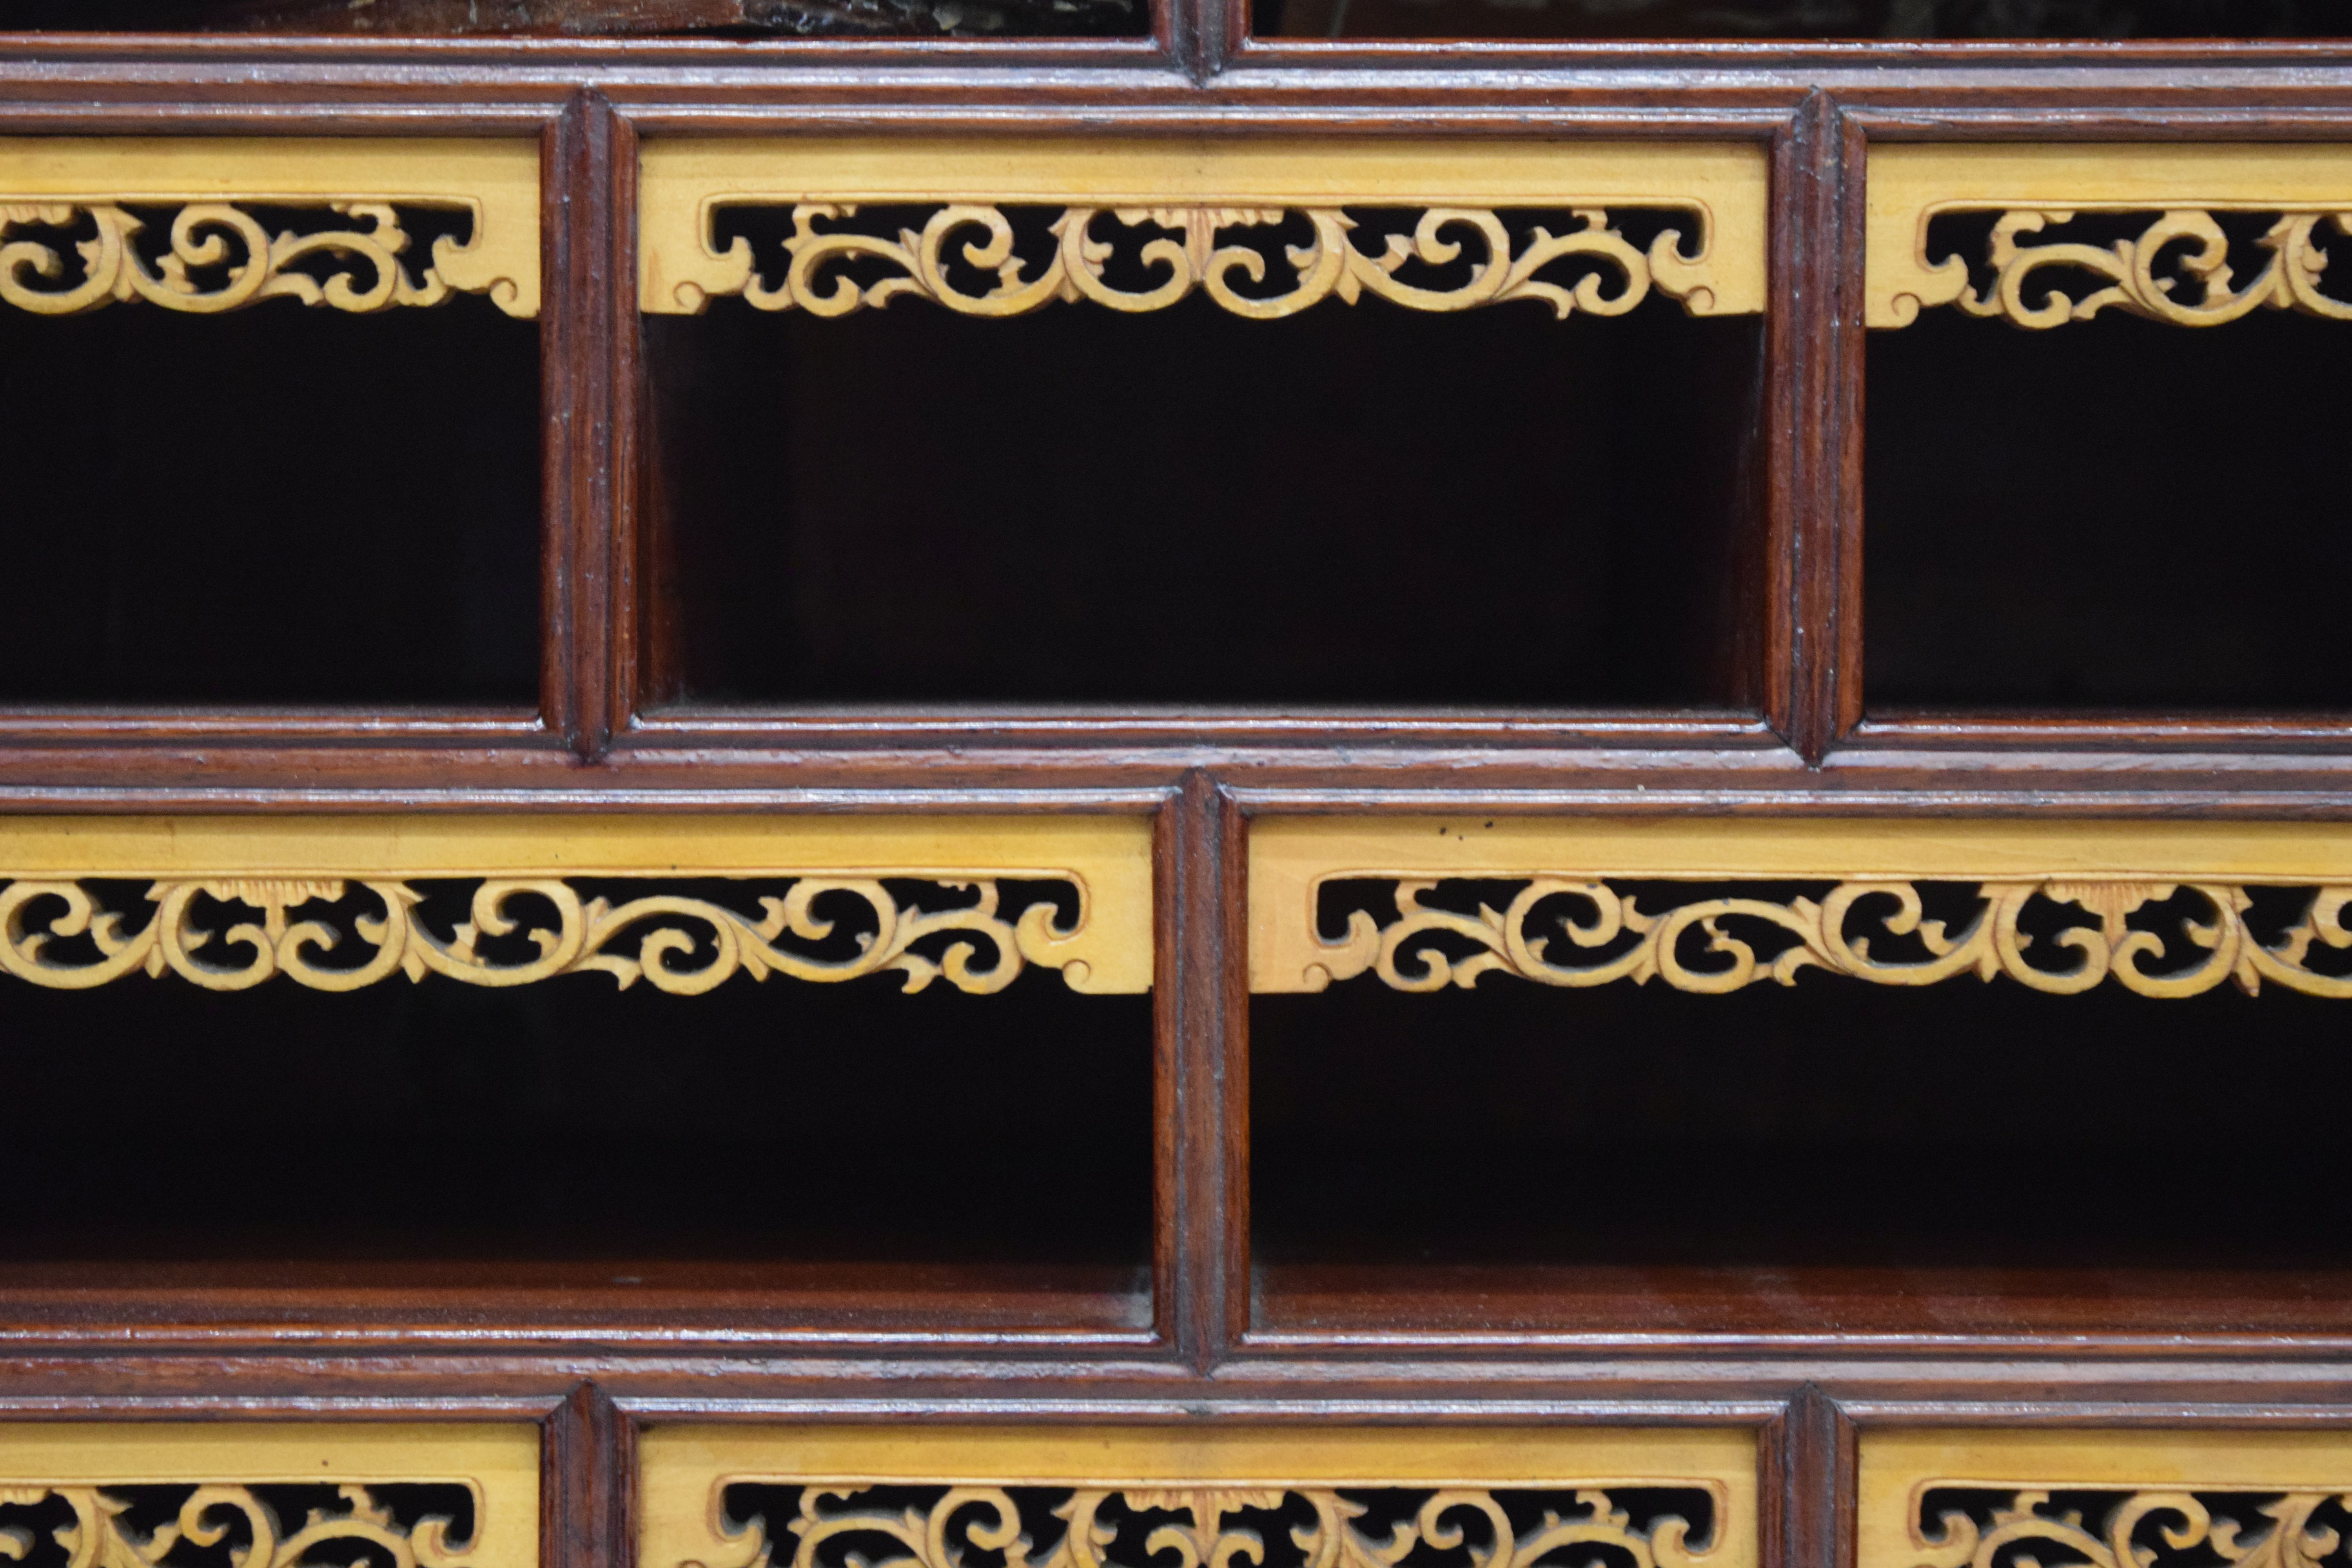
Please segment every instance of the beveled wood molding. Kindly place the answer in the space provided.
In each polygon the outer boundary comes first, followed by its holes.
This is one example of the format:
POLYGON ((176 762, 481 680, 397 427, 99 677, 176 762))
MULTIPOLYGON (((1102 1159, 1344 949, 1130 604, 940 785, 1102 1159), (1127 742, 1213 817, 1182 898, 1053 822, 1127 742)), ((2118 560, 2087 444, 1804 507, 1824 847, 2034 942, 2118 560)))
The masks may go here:
POLYGON ((0 1558, 26 1559, 37 1531, 68 1548, 71 1568, 160 1568, 177 1544, 227 1545, 243 1568, 321 1568, 352 1561, 355 1551, 402 1568, 535 1568, 539 1555, 539 1434, 536 1426, 247 1425, 221 1422, 198 1425, 113 1424, 0 1426, 0 1558), (149 1532, 126 1521, 127 1488, 166 1492, 176 1517, 149 1532), (471 1518, 456 1520, 429 1502, 394 1507, 382 1489, 421 1486, 461 1499, 471 1518))
POLYGON ((1389 1568, 1420 1546, 1448 1568, 1568 1568, 1600 1549, 1635 1568, 1754 1568, 1758 1559, 1756 1437, 1748 1430, 1343 1428, 1254 1429, 777 1427, 656 1426, 639 1439, 643 1568, 845 1568, 863 1560, 951 1568, 973 1548, 1003 1552, 1008 1568, 1147 1568, 1153 1563, 1218 1568, 1260 1560, 1265 1530, 1286 1529, 1311 1568, 1389 1568), (860 1493, 880 1486, 931 1489, 924 1503, 862 1501, 860 1493), (748 1489, 797 1492, 794 1512, 777 1518, 748 1489), (1637 1519, 1619 1495, 1636 1490, 1667 1495, 1637 1519), (1411 1494, 1370 1524, 1358 1524, 1388 1490, 1411 1494))
POLYGON ((1869 1430, 1861 1436, 1856 1568, 1992 1568, 1996 1562, 2066 1560, 2095 1568, 2174 1568, 2214 1558, 2252 1568, 2311 1568, 2334 1554, 2341 1540, 2342 1509, 2352 1505, 2352 1436, 2336 1432, 1968 1431, 1869 1430), (2337 1524, 2313 1518, 2335 1510, 2337 1524))
POLYGON ((1079 993, 1144 993, 1152 984, 1151 824, 1142 817, 818 817, 736 816, 0 817, 0 973, 51 989, 87 989, 138 974, 173 974, 211 990, 243 990, 280 974, 314 990, 353 991, 401 974, 502 987, 594 972, 682 995, 705 993, 740 973, 827 983, 895 972, 910 992, 940 978, 968 994, 1000 992, 1032 963, 1055 969, 1079 993), (468 918, 437 921, 420 911, 422 881, 472 881, 468 918), (724 902, 664 889, 663 884, 708 879, 791 884, 724 902), (1003 882, 1065 883, 1076 889, 1074 918, 1044 897, 1010 910, 1003 882), (133 921, 92 883, 142 881, 153 912, 133 921), (217 933, 199 925, 200 899, 259 911, 217 933), (583 879, 648 884, 620 902, 573 887, 583 879), (355 900, 337 921, 289 919, 291 910, 355 900), (910 902, 886 881, 934 882, 939 895, 910 902))
POLYGON ((1129 313, 1167 308, 1198 289, 1228 311, 1259 320, 1286 316, 1333 297, 1351 304, 1368 293, 1415 310, 1451 311, 1515 300, 1535 301, 1556 314, 1622 314, 1655 288, 1695 315, 1754 314, 1765 307, 1768 154, 1760 145, 1663 142, 1443 142, 1308 141, 773 140, 649 140, 640 151, 640 300, 649 313, 698 314, 712 298, 741 296, 759 308, 836 316, 911 294, 972 316, 1013 316, 1058 301, 1089 301, 1129 313), (1236 290, 1234 275, 1265 284, 1269 258, 1251 247, 1218 244, 1227 231, 1279 223, 1305 214, 1313 237, 1286 253, 1296 278, 1288 289, 1270 294, 1236 290), (789 206, 795 225, 772 286, 748 237, 719 247, 716 218, 723 207, 789 206), (1350 241, 1349 206, 1418 209, 1416 226, 1370 255, 1350 241), (1051 258, 1024 264, 1003 207, 1059 207, 1051 258), (1643 250, 1616 233, 1610 211, 1660 207, 1689 217, 1643 250), (842 226, 865 204, 929 207, 921 229, 859 235, 842 226), (1517 247, 1500 214, 1513 207, 1573 211, 1578 226, 1559 235, 1538 228, 1517 247), (1452 289, 1417 287, 1397 276, 1408 262, 1444 264, 1466 254, 1476 265, 1470 281, 1452 289), (1127 290, 1106 282, 1105 264, 1118 247, 1131 248, 1153 285, 1127 290), (1605 268, 1564 287, 1537 274, 1562 257, 1590 257, 1605 268), (967 292, 948 275, 950 258, 997 274, 990 292, 967 292), (837 264, 856 258, 889 263, 890 275, 863 286, 840 275, 837 264))
POLYGON ((509 317, 536 317, 541 297, 539 148, 533 140, 0 138, 0 300, 38 314, 75 314, 132 300, 186 313, 219 313, 278 297, 356 312, 444 302, 456 292, 485 294, 509 317), (458 209, 471 216, 468 237, 440 237, 421 268, 399 216, 402 209, 458 209), (248 207, 316 207, 342 215, 348 222, 313 234, 269 233, 248 207), (166 249, 152 271, 133 242, 146 224, 126 207, 176 206, 166 249), (226 282, 205 288, 190 268, 227 268, 226 282), (339 265, 321 278, 297 265, 320 257, 339 265), (97 237, 75 242, 68 232, 87 217, 97 237))
POLYGON ((2352 827, 2327 824, 1969 821, 1261 817, 1252 824, 1249 852, 1250 988, 1258 993, 1314 992, 1368 973, 1399 991, 1434 991, 1497 973, 1565 988, 1659 978, 1676 990, 1721 994, 1768 980, 1789 985, 1807 968, 1881 984, 1923 986, 1966 975, 2008 978, 2045 994, 2079 994, 2109 980, 2142 995, 2188 997, 2230 982, 2252 994, 2267 982, 2316 996, 2352 997, 2352 975, 2310 968, 2313 948, 2352 949, 2352 827), (1318 910, 1327 884, 1351 881, 1392 882, 1393 918, 1353 910, 1344 937, 1327 939, 1318 910), (2311 888, 2297 923, 2267 945, 2249 927, 2250 889, 2311 888), (1758 897, 1706 893, 1677 903, 1612 882, 1779 883, 1758 897), (1969 883, 1963 930, 1927 917, 1919 883, 1969 883), (2019 921, 2038 901, 2072 907, 2092 920, 2035 942, 2019 921), (2200 907, 2159 932, 2129 924, 2136 911, 2188 893, 2200 907), (1511 883, 1507 908, 1462 898, 1432 900, 1444 882, 1511 883), (1926 956, 1913 961, 1875 956, 1858 927, 1918 942, 1926 956), (1787 893, 1789 882, 1829 884, 1819 895, 1787 893), (1760 958, 1753 942, 1769 937, 1778 952, 1760 958))
POLYGON ((2352 299, 2333 298, 2319 289, 2327 259, 2314 233, 2324 221, 2343 235, 2352 221, 2352 147, 2310 143, 2211 145, 2109 143, 2031 146, 1907 143, 1875 146, 1868 153, 1864 321, 1871 329, 1900 328, 1916 320, 1920 310, 1948 305, 2034 330, 2051 328, 2111 309, 2178 325, 2218 326, 2263 307, 2352 321, 2352 299), (1938 214, 1999 213, 1986 259, 1997 277, 1983 296, 1973 292, 1966 257, 1931 255, 1928 225, 1938 214), (2235 288, 2217 211, 2278 215, 2263 243, 2270 259, 2254 279, 2235 288), (2030 237, 2085 213, 2146 213, 2149 221, 2139 236, 2104 247, 2067 242, 2029 243, 2030 237), (2094 285, 2069 295, 2057 286, 2069 280, 2094 285))

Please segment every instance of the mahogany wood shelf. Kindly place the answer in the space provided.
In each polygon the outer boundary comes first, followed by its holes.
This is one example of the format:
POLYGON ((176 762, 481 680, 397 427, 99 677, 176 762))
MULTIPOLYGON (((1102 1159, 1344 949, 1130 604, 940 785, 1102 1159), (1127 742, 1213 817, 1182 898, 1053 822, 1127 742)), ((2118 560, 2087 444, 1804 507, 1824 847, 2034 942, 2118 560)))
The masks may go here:
POLYGON ((205 1568, 203 1552, 354 1539, 400 1568, 844 1568, 843 1544, 928 1567, 2010 1568, 1985 1540, 2105 1568, 2173 1568, 2335 1565, 2352 1524, 2352 1184, 2339 1172, 2352 973, 2352 702, 2341 676, 2340 435, 2352 291, 2352 40, 1257 37, 1244 0, 1157 0, 1138 37, 774 37, 749 8, 639 7, 695 33, 489 32, 419 5, 414 31, 0 34, 0 1555, 205 1568))

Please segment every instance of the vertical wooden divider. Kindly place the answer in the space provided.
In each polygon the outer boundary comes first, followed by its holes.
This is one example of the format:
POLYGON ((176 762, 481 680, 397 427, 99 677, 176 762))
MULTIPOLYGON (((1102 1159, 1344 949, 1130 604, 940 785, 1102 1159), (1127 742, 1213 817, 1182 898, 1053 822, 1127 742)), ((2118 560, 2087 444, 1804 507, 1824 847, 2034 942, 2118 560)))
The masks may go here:
POLYGON ((584 87, 574 93, 547 138, 544 166, 545 363, 547 439, 549 720, 583 758, 601 753, 625 709, 626 692, 614 682, 616 548, 626 540, 625 521, 614 515, 631 492, 632 454, 625 435, 634 409, 635 323, 619 313, 635 306, 623 261, 630 247, 630 215, 616 163, 633 179, 635 161, 629 129, 601 93, 584 87))
POLYGON ((541 1568, 633 1568, 635 1555, 634 1424, 594 1383, 583 1383, 545 1418, 542 1427, 541 1568))
POLYGON ((1245 935, 1242 923, 1242 820, 1236 805, 1206 771, 1192 770, 1159 813, 1156 846, 1158 920, 1155 999, 1155 1323, 1180 1360, 1199 1372, 1214 1368, 1239 1338, 1247 1321, 1247 1126, 1245 935))
POLYGON ((1784 1412, 1766 1427, 1766 1466, 1762 1499, 1762 1561, 1767 1568, 1852 1568, 1853 1561, 1853 1506, 1856 1468, 1855 1430, 1850 1416, 1815 1384, 1808 1382, 1797 1393, 1784 1412))
POLYGON ((1772 420, 1788 443, 1786 491, 1775 500, 1788 508, 1788 532, 1775 532, 1772 572, 1776 603, 1790 606, 1784 683, 1776 670, 1773 723, 1810 762, 1819 763, 1843 728, 1840 706, 1850 676, 1846 640, 1857 635, 1859 604, 1846 580, 1858 567, 1858 542, 1849 522, 1858 519, 1860 331, 1857 319, 1859 236, 1863 210, 1858 189, 1849 191, 1843 177, 1858 160, 1858 132, 1825 90, 1809 95, 1775 161, 1771 379, 1777 398, 1772 420))

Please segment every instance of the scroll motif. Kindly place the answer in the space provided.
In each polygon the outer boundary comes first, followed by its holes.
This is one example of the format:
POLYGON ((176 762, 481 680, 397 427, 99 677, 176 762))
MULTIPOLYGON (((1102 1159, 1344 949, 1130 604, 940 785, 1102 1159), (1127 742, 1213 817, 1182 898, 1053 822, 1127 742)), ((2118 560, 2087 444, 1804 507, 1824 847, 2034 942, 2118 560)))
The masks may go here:
MULTIPOLYGON (((2187 326, 2213 326, 2237 320, 2260 307, 2352 321, 2352 303, 2322 293, 2319 284, 2329 257, 2315 237, 2323 221, 2340 234, 2352 234, 2352 211, 2289 213, 2279 217, 2258 243, 2270 256, 2263 269, 2242 289, 2234 287, 2228 237, 2209 210, 2166 211, 2137 237, 2105 247, 2064 241, 2021 245, 2020 238, 2074 219, 2071 210, 2027 210, 2004 212, 1992 229, 1987 259, 1996 276, 1980 296, 1960 282, 1955 302, 1969 315, 2002 318, 2022 328, 2043 330, 2090 318, 2110 306, 2135 316, 2187 326), (2060 289, 2052 273, 2084 273, 2106 284, 2074 299, 2060 289), (2158 277, 2157 268, 2169 255, 2181 276, 2158 277), (2194 301, 2183 297, 2183 282, 2196 289, 2194 301)), ((1935 268, 1966 267, 1956 256, 1935 268)))
MULTIPOLYGON (((929 1504, 896 1509, 849 1507, 866 1487, 806 1486, 787 1531, 797 1538, 790 1568, 959 1568, 972 1550, 1002 1553, 1004 1568, 1257 1568, 1267 1561, 1266 1528, 1307 1513, 1286 1531, 1305 1568, 1393 1568, 1421 1547, 1449 1554, 1459 1568, 1528 1568, 1591 1563, 1597 1547, 1633 1568, 1688 1568, 1711 1561, 1713 1539, 1692 1546, 1690 1523, 1679 1514, 1660 1514, 1641 1526, 1603 1490, 1577 1489, 1571 1505, 1515 1519, 1495 1491, 1477 1489, 1438 1489, 1381 1535, 1358 1526, 1381 1488, 1197 1486, 1051 1489, 1066 1499, 1041 1513, 1065 1524, 1052 1548, 1033 1559, 1035 1542, 1012 1490, 994 1485, 945 1487, 929 1504)), ((764 1518, 755 1515, 741 1530, 739 1553, 758 1568, 772 1568, 774 1550, 764 1518)))
POLYGON ((393 204, 339 200, 323 205, 351 220, 349 226, 302 234, 289 229, 272 237, 258 220, 236 205, 209 201, 183 205, 172 221, 168 247, 152 272, 134 242, 147 226, 119 205, 44 202, 0 206, 0 301, 47 316, 79 314, 116 301, 144 300, 175 311, 207 314, 236 310, 273 297, 368 314, 396 306, 439 305, 458 290, 485 292, 510 313, 520 313, 517 284, 510 279, 472 280, 464 262, 475 247, 445 235, 433 241, 432 264, 413 280, 401 261, 412 243, 393 204), (26 228, 70 226, 85 213, 95 226, 95 237, 75 244, 85 272, 79 283, 54 288, 68 269, 58 245, 6 237, 26 228), (200 285, 193 270, 226 267, 227 279, 215 288, 200 285), (301 264, 324 258, 339 265, 321 278, 301 268, 301 264))
MULTIPOLYGON (((1923 1521, 1929 1489, 1921 1487, 1911 1523, 1916 1568, 1992 1568, 2008 1563, 2082 1563, 2087 1568, 2172 1568, 2212 1559, 2247 1568, 2316 1568, 2341 1545, 2340 1530, 2313 1519, 2323 1508, 2352 1506, 2352 1495, 2332 1490, 2226 1494, 2166 1490, 2069 1494, 2107 1500, 2089 1520, 2081 1507, 2053 1508, 2051 1489, 1994 1491, 1989 1529, 1966 1510, 1943 1509, 1934 1528, 1923 1521)), ((1938 1489, 1943 1499, 1977 1494, 1979 1489, 1938 1489)))
POLYGON ((247 1542, 231 1559, 242 1568, 324 1568, 352 1561, 353 1545, 374 1549, 363 1555, 395 1568, 463 1568, 471 1562, 472 1542, 449 1542, 450 1519, 431 1515, 404 1527, 362 1486, 340 1486, 341 1510, 312 1510, 300 1527, 289 1532, 271 1506, 247 1486, 213 1485, 194 1487, 179 1509, 176 1520, 144 1536, 123 1521, 131 1503, 115 1489, 72 1485, 0 1486, 0 1558, 26 1562, 36 1544, 34 1530, 17 1510, 34 1510, 55 1500, 71 1511, 71 1522, 54 1526, 51 1537, 68 1552, 68 1568, 164 1568, 180 1542, 205 1549, 220 1545, 242 1521, 247 1542))
POLYGON ((1856 880, 1838 883, 1822 899, 1711 898, 1654 913, 1600 880, 1543 876, 1528 880, 1503 911, 1482 903, 1475 915, 1425 904, 1436 880, 1398 880, 1395 919, 1385 923, 1365 910, 1352 911, 1343 941, 1319 943, 1317 966, 1307 971, 1312 990, 1370 971, 1393 990, 1432 993, 1496 971, 1549 985, 1573 987, 1661 978, 1677 991, 1722 994, 1769 978, 1787 986, 1808 966, 1881 984, 1920 986, 1969 973, 1987 981, 2002 974, 2036 991, 2062 994, 2086 992, 2110 978, 2142 996, 2197 995, 2230 979, 2252 994, 2265 980, 2319 997, 2352 997, 2352 978, 2316 972, 2306 965, 2315 941, 2336 951, 2352 947, 2344 915, 2352 887, 2321 887, 2277 946, 2263 945, 2242 919, 2252 901, 2243 886, 2053 880, 1976 884, 1977 914, 1957 936, 1940 920, 1927 920, 1921 893, 1909 880, 1856 880), (2069 926, 2047 939, 2065 961, 2051 967, 2028 959, 2036 939, 2020 929, 2021 917, 2039 900, 2095 915, 2098 924, 2069 926), (2126 923, 2142 906, 2168 900, 2186 889, 2208 907, 2210 923, 2186 918, 2171 939, 2126 923), (1859 913, 1889 935, 1916 939, 1930 956, 1916 963, 1874 958, 1869 936, 1848 934, 1859 913), (1591 910, 1591 920, 1557 919, 1567 947, 1559 949, 1536 916, 1539 905, 1563 896, 1591 910), (1765 959, 1740 930, 1756 941, 1776 932, 1782 946, 1765 959), (1475 946, 1465 957, 1447 957, 1438 937, 1475 946), (2193 959, 2183 967, 2151 970, 2147 963, 2186 954, 2193 959), (1696 931, 1705 939, 1694 955, 1685 939, 1696 931), (1589 963, 1566 962, 1577 951, 1595 954, 1589 963))
MULTIPOLYGON (((950 204, 933 211, 919 232, 902 228, 896 239, 818 226, 855 216, 854 205, 804 203, 793 206, 786 276, 772 288, 753 272, 751 240, 737 237, 726 258, 745 280, 740 291, 756 308, 836 317, 908 295, 928 299, 962 315, 1019 316, 1055 301, 1090 301, 1129 313, 1165 310, 1199 289, 1228 312, 1260 321, 1287 317, 1333 296, 1350 305, 1368 293, 1415 310, 1449 312, 1519 300, 1547 304, 1556 314, 1622 315, 1640 304, 1654 286, 1696 314, 1707 314, 1714 303, 1706 255, 1684 253, 1680 230, 1665 229, 1643 251, 1626 240, 1601 209, 1576 209, 1581 227, 1559 236, 1537 226, 1517 248, 1504 220, 1491 208, 1425 208, 1410 234, 1391 234, 1380 255, 1368 255, 1349 237, 1357 222, 1338 207, 1298 209, 1313 228, 1309 243, 1284 247, 1296 279, 1288 291, 1263 296, 1237 291, 1236 276, 1255 286, 1267 280, 1267 257, 1251 246, 1217 244, 1223 229, 1280 225, 1289 209, 1248 207, 1066 207, 1051 226, 1055 246, 1034 278, 1015 253, 1013 224, 997 205, 950 204), (1150 225, 1167 233, 1143 241, 1136 258, 1159 278, 1148 289, 1122 290, 1105 280, 1116 245, 1097 233, 1104 216, 1130 230, 1150 225), (1417 287, 1398 276, 1408 262, 1444 267, 1464 259, 1466 240, 1477 247, 1473 278, 1453 288, 1417 287), (1538 278, 1542 269, 1568 257, 1590 259, 1604 268, 1563 284, 1538 278), (961 289, 949 275, 950 256, 997 279, 984 294, 961 289), (838 268, 858 258, 886 262, 898 270, 863 288, 838 268)), ((706 302, 700 285, 683 284, 677 298, 691 310, 706 302)))
POLYGON ((656 893, 615 905, 603 897, 585 899, 560 879, 484 879, 471 895, 470 918, 440 935, 418 911, 425 896, 404 881, 356 881, 383 910, 351 920, 351 936, 373 952, 357 965, 320 963, 347 939, 325 921, 289 921, 289 910, 346 897, 344 879, 166 880, 146 890, 157 911, 136 933, 79 882, 20 880, 0 888, 0 970, 49 989, 89 989, 139 972, 157 978, 170 972, 210 991, 242 991, 280 973, 316 991, 352 992, 401 973, 416 982, 432 973, 478 986, 509 987, 590 971, 612 974, 625 989, 642 978, 661 992, 688 995, 707 993, 741 971, 762 982, 772 973, 805 981, 835 983, 892 971, 905 975, 905 991, 919 992, 939 977, 971 994, 1001 992, 1032 962, 1059 968, 1075 987, 1087 979, 1087 965, 1055 951, 1084 925, 1059 926, 1052 901, 1034 901, 1011 919, 1000 913, 1000 890, 993 880, 940 884, 969 889, 972 901, 942 910, 901 904, 877 878, 810 877, 795 880, 782 896, 761 898, 761 919, 700 899, 656 893), (816 900, 836 897, 861 902, 873 931, 857 933, 856 953, 836 959, 793 950, 783 940, 815 945, 835 936, 837 921, 816 912, 816 900), (215 933, 195 925, 197 896, 258 910, 263 917, 215 933), (538 948, 536 958, 500 962, 478 951, 482 938, 520 938, 538 948), (58 961, 49 952, 55 939, 86 939, 100 955, 90 962, 58 961), (980 939, 952 941, 934 958, 914 945, 943 934, 980 939), (223 949, 245 951, 243 962, 213 963, 223 949))

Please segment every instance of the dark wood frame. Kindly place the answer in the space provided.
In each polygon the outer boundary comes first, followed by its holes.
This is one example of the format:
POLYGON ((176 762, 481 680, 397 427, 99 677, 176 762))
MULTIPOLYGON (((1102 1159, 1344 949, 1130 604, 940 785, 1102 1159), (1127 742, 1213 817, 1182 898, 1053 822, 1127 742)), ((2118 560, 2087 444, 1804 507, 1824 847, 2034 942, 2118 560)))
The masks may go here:
POLYGON ((2333 139, 2352 135, 2352 47, 2335 45, 1613 45, 1256 42, 1245 37, 1243 0, 1173 0, 1135 43, 635 43, 27 37, 0 39, 0 133, 535 135, 547 173, 545 710, 539 722, 448 714, 386 723, 331 714, 0 719, 0 810, 631 810, 1151 812, 1159 822, 1155 1324, 1150 1335, 986 1334, 950 1321, 877 1335, 675 1330, 585 1313, 550 1322, 488 1300, 461 1315, 339 1312, 327 1299, 273 1316, 211 1316, 161 1293, 138 1314, 95 1303, 0 1304, 0 1418, 522 1418, 544 1423, 550 1568, 616 1568, 631 1557, 629 1453, 638 1425, 667 1419, 1540 1420, 1753 1426, 1766 1478, 1768 1568, 1845 1568, 1857 1430, 1876 1423, 2333 1426, 2352 1418, 2352 1332, 2050 1331, 1975 1339, 1931 1332, 1439 1336, 1404 1323, 1345 1341, 1271 1342, 1250 1333, 1242 845, 1252 815, 1306 812, 1832 813, 2315 817, 2352 816, 2352 725, 1863 719, 1858 694, 1861 174, 1869 140, 2333 139), (1644 716, 1552 722, 989 722, 949 712, 915 720, 648 719, 636 713, 636 328, 629 207, 637 136, 806 132, 990 135, 1015 118, 1024 132, 1735 137, 1771 147, 1773 272, 1756 722, 1644 716))

